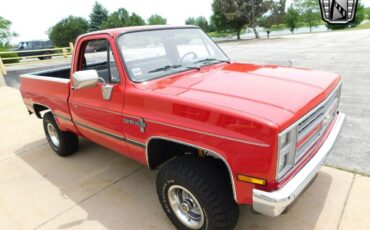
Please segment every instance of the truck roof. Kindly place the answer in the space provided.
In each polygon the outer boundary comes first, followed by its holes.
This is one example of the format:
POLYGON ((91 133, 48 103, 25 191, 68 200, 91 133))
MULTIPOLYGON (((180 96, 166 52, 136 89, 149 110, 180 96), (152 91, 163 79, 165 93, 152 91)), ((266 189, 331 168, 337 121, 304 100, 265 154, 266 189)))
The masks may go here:
POLYGON ((180 26, 168 25, 148 25, 144 26, 137 26, 125 27, 109 29, 96 31, 84 34, 79 37, 89 36, 87 35, 102 34, 107 33, 112 35, 115 36, 119 35, 123 33, 132 32, 145 31, 152 30, 171 29, 191 28, 199 28, 199 27, 192 25, 184 25, 180 26))

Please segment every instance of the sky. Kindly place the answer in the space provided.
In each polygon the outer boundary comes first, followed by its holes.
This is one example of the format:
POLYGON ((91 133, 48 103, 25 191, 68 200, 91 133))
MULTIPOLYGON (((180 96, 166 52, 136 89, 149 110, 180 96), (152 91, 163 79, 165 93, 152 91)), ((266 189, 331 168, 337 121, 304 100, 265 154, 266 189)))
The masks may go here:
MULTIPOLYGON (((4 17, 12 22, 12 31, 16 32, 19 36, 13 39, 12 44, 21 41, 43 39, 48 39, 46 32, 48 29, 62 19, 70 15, 83 17, 87 19, 91 11, 95 0, 6 0, 0 0, 0 16, 4 17)), ((147 20, 151 14, 158 14, 166 18, 168 24, 175 25, 183 25, 187 17, 194 17, 203 16, 207 18, 211 17, 212 11, 211 6, 212 0, 99 0, 111 13, 122 6, 130 12, 135 12, 147 20)), ((370 0, 361 0, 366 6, 370 6, 370 0)))

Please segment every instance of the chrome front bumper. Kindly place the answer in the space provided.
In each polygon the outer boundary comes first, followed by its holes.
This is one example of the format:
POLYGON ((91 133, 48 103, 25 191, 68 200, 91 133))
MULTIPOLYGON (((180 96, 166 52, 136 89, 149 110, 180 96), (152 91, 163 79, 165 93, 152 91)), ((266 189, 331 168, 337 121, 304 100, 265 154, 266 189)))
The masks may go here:
POLYGON ((329 135, 323 144, 312 159, 283 187, 276 191, 268 192, 256 189, 253 189, 253 208, 255 211, 265 215, 274 217, 280 215, 299 195, 310 182, 318 172, 323 162, 324 162, 333 146, 338 135, 344 122, 345 114, 339 113, 329 135))

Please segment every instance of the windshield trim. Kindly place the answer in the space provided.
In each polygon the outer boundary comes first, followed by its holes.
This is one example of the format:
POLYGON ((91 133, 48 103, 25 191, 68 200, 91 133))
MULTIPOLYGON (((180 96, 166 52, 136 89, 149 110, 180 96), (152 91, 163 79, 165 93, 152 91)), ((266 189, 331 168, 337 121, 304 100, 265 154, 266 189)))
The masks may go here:
MULTIPOLYGON (((201 30, 200 27, 191 25, 192 26, 184 26, 165 28, 167 27, 159 28, 149 28, 141 30, 128 31, 120 33, 115 39, 116 47, 118 50, 119 56, 123 65, 124 69, 123 71, 127 74, 126 75, 131 82, 136 83, 142 83, 163 78, 174 74, 195 70, 193 69, 185 69, 177 71, 175 71, 170 73, 164 72, 164 74, 147 80, 141 81, 134 80, 130 75, 127 70, 128 70, 125 59, 121 50, 119 47, 119 40, 124 34, 134 33, 152 31, 167 30, 188 29, 196 29, 201 30)), ((216 46, 225 56, 229 61, 230 59, 226 54, 212 38, 208 36, 208 34, 203 31, 202 31, 216 46)), ((220 64, 222 62, 217 62, 213 63, 208 63, 204 65, 199 66, 199 68, 212 65, 220 64)))

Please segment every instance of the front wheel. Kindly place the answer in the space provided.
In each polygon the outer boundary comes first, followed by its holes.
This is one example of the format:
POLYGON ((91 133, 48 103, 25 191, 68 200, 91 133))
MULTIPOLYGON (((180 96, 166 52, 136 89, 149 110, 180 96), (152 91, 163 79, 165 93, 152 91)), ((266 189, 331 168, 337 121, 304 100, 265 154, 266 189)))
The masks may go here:
POLYGON ((226 230, 233 229, 237 223, 239 215, 239 209, 234 200, 229 177, 227 173, 223 170, 215 159, 203 159, 188 155, 178 157, 165 165, 160 171, 157 177, 157 192, 163 208, 169 218, 177 229, 182 229, 187 230, 191 229, 212 230, 226 230))
POLYGON ((49 112, 44 115, 43 120, 43 125, 45 134, 48 142, 52 148, 58 155, 63 156, 67 156, 72 154, 78 150, 79 144, 78 136, 70 132, 65 132, 60 130, 51 112, 49 112))

